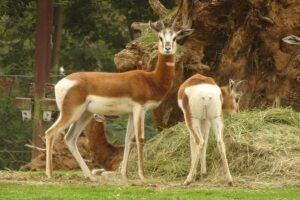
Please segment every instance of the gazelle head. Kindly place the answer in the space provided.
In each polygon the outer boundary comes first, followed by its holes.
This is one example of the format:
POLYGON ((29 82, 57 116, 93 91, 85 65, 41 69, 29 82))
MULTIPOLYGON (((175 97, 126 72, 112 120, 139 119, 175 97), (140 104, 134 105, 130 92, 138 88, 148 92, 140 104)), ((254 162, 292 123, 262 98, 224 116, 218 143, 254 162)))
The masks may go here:
POLYGON ((221 88, 222 93, 223 97, 223 102, 222 107, 224 111, 231 114, 239 112, 239 106, 240 100, 243 94, 243 93, 240 89, 241 84, 247 80, 234 81, 231 79, 230 78, 228 85, 221 88))
POLYGON ((166 28, 162 20, 160 20, 161 25, 161 29, 160 29, 155 26, 150 22, 149 23, 150 28, 153 32, 157 34, 159 38, 158 47, 159 52, 164 55, 171 55, 175 54, 177 47, 177 41, 193 33, 194 29, 186 28, 180 29, 182 30, 176 31, 174 30, 176 21, 176 17, 171 26, 166 28))

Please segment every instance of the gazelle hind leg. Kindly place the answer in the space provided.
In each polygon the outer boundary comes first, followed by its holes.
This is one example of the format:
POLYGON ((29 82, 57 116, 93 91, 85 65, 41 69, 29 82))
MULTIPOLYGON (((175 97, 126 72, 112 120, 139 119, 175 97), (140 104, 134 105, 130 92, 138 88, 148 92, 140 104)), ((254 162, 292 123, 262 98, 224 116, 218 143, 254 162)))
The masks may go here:
POLYGON ((86 126, 90 121, 92 118, 92 114, 87 112, 86 112, 81 115, 81 116, 70 128, 64 138, 65 142, 67 145, 70 151, 76 160, 83 172, 84 176, 88 178, 93 181, 96 181, 96 178, 92 176, 92 175, 88 167, 80 154, 76 143, 79 136, 82 132, 86 126))
POLYGON ((226 178, 229 185, 232 185, 232 177, 230 173, 230 172, 226 155, 225 145, 223 139, 223 123, 221 117, 217 117, 219 118, 216 118, 211 121, 212 128, 216 138, 217 142, 218 149, 221 156, 221 161, 222 159, 223 166, 225 173, 226 178))
POLYGON ((184 185, 189 185, 193 180, 196 173, 196 169, 199 161, 199 159, 203 144, 203 138, 201 132, 200 123, 198 119, 194 119, 192 117, 190 123, 186 119, 186 123, 190 133, 191 161, 191 165, 189 173, 186 180, 185 179, 184 185))
POLYGON ((200 158, 201 168, 201 176, 202 178, 206 178, 207 174, 206 163, 206 152, 208 144, 209 133, 210 127, 210 122, 206 119, 202 120, 201 121, 201 131, 204 137, 204 144, 202 149, 200 158))
POLYGON ((130 152, 131 148, 132 141, 134 138, 133 120, 133 115, 131 114, 129 114, 127 128, 125 139, 125 146, 124 151, 122 164, 121 169, 121 174, 123 178, 123 179, 127 180, 128 179, 127 170, 127 165, 130 152))
POLYGON ((48 178, 51 178, 52 177, 53 169, 53 160, 52 162, 53 156, 53 146, 57 137, 58 137, 59 133, 60 133, 70 125, 71 121, 68 117, 61 114, 60 114, 59 118, 56 121, 46 132, 45 134, 46 144, 46 174, 48 178))
POLYGON ((133 118, 134 130, 136 141, 138 153, 138 174, 143 183, 147 182, 144 176, 144 167, 143 154, 144 136, 144 118, 145 112, 141 106, 137 106, 134 110, 133 114, 133 118))

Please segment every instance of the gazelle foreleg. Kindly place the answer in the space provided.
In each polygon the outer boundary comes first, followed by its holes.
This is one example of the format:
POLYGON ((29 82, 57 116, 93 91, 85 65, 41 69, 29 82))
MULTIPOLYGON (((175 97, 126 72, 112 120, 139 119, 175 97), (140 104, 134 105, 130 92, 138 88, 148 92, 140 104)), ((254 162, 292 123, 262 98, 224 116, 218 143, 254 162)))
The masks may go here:
POLYGON ((133 114, 131 113, 128 118, 127 129, 125 139, 125 145, 124 150, 123 159, 121 167, 121 174, 123 178, 123 179, 127 180, 128 179, 127 170, 127 165, 129 156, 131 149, 131 145, 134 139, 134 135, 133 118, 133 114))
POLYGON ((77 121, 72 124, 64 138, 65 142, 67 145, 70 151, 76 160, 83 172, 85 177, 86 177, 93 181, 96 181, 96 178, 92 176, 92 175, 88 167, 80 154, 76 143, 79 136, 82 132, 86 126, 90 121, 92 118, 93 117, 91 113, 85 112, 87 113, 82 114, 82 115, 77 121))
POLYGON ((143 183, 147 181, 146 180, 144 176, 144 169, 143 154, 144 136, 144 120, 145 112, 142 106, 138 106, 134 109, 133 114, 134 131, 137 146, 138 154, 138 174, 143 183))
MULTIPOLYGON (((193 180, 196 172, 197 164, 198 166, 199 159, 203 144, 203 138, 201 132, 200 123, 199 119, 190 118, 185 120, 190 133, 190 138, 191 158, 191 165, 189 173, 186 180, 185 179, 184 185, 189 185, 193 180)), ((186 115, 185 118, 187 118, 186 115)))
POLYGON ((202 121, 201 119, 201 131, 204 137, 204 142, 203 147, 201 153, 200 159, 201 167, 201 178, 205 178, 207 177, 206 160, 206 152, 208 144, 209 133, 210 127, 210 123, 207 119, 203 119, 202 121))
POLYGON ((229 185, 232 185, 232 176, 231 176, 229 168, 228 163, 226 156, 226 152, 225 147, 223 140, 223 123, 221 117, 217 117, 211 121, 212 128, 216 138, 217 142, 218 149, 220 153, 222 161, 225 174, 227 181, 229 185))

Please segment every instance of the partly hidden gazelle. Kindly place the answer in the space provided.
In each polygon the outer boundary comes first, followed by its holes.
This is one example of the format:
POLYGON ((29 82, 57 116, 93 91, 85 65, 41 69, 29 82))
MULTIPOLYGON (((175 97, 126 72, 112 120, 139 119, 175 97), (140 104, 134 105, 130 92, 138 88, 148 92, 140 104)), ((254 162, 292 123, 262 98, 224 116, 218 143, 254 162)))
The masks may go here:
POLYGON ((171 87, 175 73, 175 56, 177 40, 190 35, 194 29, 182 29, 178 31, 174 31, 175 19, 171 27, 166 28, 161 20, 162 29, 159 29, 150 22, 150 28, 159 36, 158 49, 158 56, 154 71, 148 72, 141 70, 137 70, 121 73, 87 72, 80 72, 71 74, 59 81, 55 86, 55 91, 56 101, 60 114, 57 120, 46 132, 46 173, 48 177, 52 177, 52 152, 54 142, 58 135, 66 128, 70 127, 64 138, 69 149, 81 168, 85 176, 92 180, 96 180, 90 171, 77 148, 76 141, 83 130, 93 117, 93 113, 103 117, 106 116, 114 116, 128 114, 129 116, 125 141, 125 146, 121 170, 122 177, 127 181, 127 163, 130 151, 130 147, 134 137, 137 144, 138 154, 138 173, 141 180, 145 181, 144 175, 143 156, 144 124, 144 117, 146 111, 156 108, 163 99, 171 87))
POLYGON ((206 151, 208 140, 209 131, 211 126, 216 138, 218 149, 220 153, 227 181, 229 185, 232 185, 232 177, 230 173, 226 156, 225 147, 223 140, 223 122, 222 109, 232 113, 238 112, 240 98, 242 94, 239 90, 239 86, 243 81, 235 82, 231 80, 229 81, 229 85, 221 88, 217 85, 213 78, 197 74, 186 80, 180 87, 178 93, 178 104, 184 114, 185 122, 190 134, 191 165, 189 173, 183 185, 188 185, 193 181, 198 163, 200 158, 201 166, 201 173, 202 177, 205 177, 207 173, 206 168, 206 151))

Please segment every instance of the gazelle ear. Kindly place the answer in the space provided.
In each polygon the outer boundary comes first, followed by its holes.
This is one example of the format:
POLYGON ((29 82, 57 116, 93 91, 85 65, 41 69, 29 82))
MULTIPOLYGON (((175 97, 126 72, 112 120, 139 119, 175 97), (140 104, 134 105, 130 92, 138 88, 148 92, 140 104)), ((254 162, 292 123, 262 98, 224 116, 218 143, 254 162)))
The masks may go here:
POLYGON ((290 35, 292 36, 289 36, 282 38, 282 41, 289 44, 299 45, 300 43, 300 38, 294 35, 290 35))
POLYGON ((176 40, 179 40, 184 38, 190 35, 194 32, 194 29, 190 29, 186 28, 187 29, 183 29, 177 32, 176 35, 176 40))
POLYGON ((158 34, 160 31, 158 27, 154 25, 150 20, 149 22, 149 27, 152 32, 158 34))
POLYGON ((242 80, 235 82, 234 89, 236 92, 242 93, 241 90, 241 85, 245 82, 247 82, 247 80, 242 80))
POLYGON ((235 85, 235 81, 231 79, 229 79, 228 88, 228 92, 229 94, 232 93, 233 89, 235 85))

